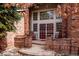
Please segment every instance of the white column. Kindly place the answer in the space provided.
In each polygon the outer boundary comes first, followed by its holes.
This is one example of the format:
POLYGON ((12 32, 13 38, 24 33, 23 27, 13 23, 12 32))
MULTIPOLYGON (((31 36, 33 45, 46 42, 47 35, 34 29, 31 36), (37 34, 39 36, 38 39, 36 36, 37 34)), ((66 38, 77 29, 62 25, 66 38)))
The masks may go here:
POLYGON ((53 24, 54 26, 53 31, 54 35, 53 38, 55 38, 56 33, 55 35, 56 31, 56 15, 54 10, 54 20, 53 24))

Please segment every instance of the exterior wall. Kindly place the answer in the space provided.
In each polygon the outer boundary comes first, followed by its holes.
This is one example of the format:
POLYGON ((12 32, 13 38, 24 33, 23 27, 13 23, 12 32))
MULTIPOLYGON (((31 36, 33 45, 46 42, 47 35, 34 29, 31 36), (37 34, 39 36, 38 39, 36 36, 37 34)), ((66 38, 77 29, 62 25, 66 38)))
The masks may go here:
POLYGON ((46 42, 46 49, 48 49, 56 51, 56 52, 61 54, 64 55, 78 55, 79 53, 79 38, 63 38, 51 40, 51 38, 48 38, 46 42))
MULTIPOLYGON (((17 28, 16 32, 7 32, 7 43, 9 48, 12 47, 14 47, 14 38, 18 36, 22 36, 26 34, 24 33, 28 33, 30 31, 29 26, 29 10, 27 9, 22 12, 23 16, 19 22, 17 23, 15 23, 16 28, 17 28)), ((54 5, 50 4, 49 5, 48 7, 45 3, 46 6, 43 6, 39 8, 41 9, 37 8, 31 10, 40 10, 45 8, 46 9, 51 9, 52 7, 52 9, 57 7, 57 5, 52 4, 54 5)))
POLYGON ((63 10, 61 10, 63 16, 61 17, 63 18, 62 23, 62 37, 65 38, 63 37, 68 38, 78 38, 79 36, 78 32, 79 34, 79 10, 78 12, 79 6, 78 8, 79 4, 63 4, 61 8, 63 8, 63 10), (71 6, 72 6, 72 7, 71 8, 71 6))
POLYGON ((5 37, 4 39, 0 39, 0 52, 5 51, 7 46, 7 41, 5 37))
POLYGON ((74 20, 72 23, 72 27, 73 25, 72 29, 72 33, 70 33, 74 35, 71 35, 72 37, 77 38, 79 37, 79 20, 74 20))
POLYGON ((24 13, 23 11, 24 21, 24 32, 25 34, 30 31, 29 26, 30 26, 29 21, 30 20, 29 17, 29 9, 27 9, 27 11, 26 9, 24 13))
POLYGON ((70 28, 69 29, 70 33, 69 37, 74 38, 79 38, 79 13, 75 13, 77 14, 73 14, 72 19, 70 24, 70 28))

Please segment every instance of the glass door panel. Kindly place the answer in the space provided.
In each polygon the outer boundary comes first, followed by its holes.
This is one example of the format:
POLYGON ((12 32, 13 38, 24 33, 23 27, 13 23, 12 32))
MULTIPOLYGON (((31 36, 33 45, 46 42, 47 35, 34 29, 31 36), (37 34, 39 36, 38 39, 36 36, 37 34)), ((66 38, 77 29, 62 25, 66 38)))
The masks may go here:
POLYGON ((54 37, 53 36, 53 23, 49 23, 51 24, 47 24, 47 37, 50 36, 54 37))
POLYGON ((40 24, 40 39, 45 39, 46 37, 46 24, 40 24))

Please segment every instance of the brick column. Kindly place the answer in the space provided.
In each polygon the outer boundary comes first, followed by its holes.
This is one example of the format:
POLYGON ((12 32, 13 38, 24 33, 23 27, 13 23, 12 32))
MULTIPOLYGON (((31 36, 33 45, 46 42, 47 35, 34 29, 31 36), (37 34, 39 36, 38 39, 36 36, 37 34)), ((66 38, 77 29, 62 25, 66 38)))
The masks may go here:
POLYGON ((29 31, 29 9, 28 9, 23 12, 24 20, 24 33, 30 32, 29 31))
POLYGON ((63 16, 62 23, 62 37, 65 37, 66 38, 68 34, 67 31, 67 24, 68 26, 67 21, 68 21, 66 17, 65 19, 63 16))
POLYGON ((29 47, 27 46, 31 47, 32 43, 30 42, 33 41, 29 38, 29 9, 28 8, 20 11, 22 14, 24 21, 25 22, 21 25, 25 27, 23 27, 24 31, 23 29, 24 33, 23 35, 20 34, 15 37, 15 46, 18 47, 29 47), (28 34, 28 35, 27 36, 27 34, 28 34), (30 41, 30 40, 31 40, 31 41, 30 41))
POLYGON ((29 25, 30 26, 29 22, 30 24, 29 19, 30 21, 29 16, 29 9, 28 9, 23 12, 24 20, 24 32, 26 37, 24 46, 30 48, 32 45, 32 36, 30 32, 30 31, 29 25))

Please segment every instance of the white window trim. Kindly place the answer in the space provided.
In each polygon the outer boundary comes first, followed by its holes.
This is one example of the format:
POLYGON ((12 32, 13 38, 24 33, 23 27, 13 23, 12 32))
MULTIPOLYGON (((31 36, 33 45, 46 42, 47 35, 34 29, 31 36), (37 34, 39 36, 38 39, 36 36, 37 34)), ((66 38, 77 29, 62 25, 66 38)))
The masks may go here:
MULTIPOLYGON (((37 29, 38 33, 37 31, 38 35, 38 39, 40 39, 39 35, 40 37, 39 32, 40 34, 39 25, 40 24, 42 24, 53 23, 54 26, 52 27, 54 28, 53 31, 54 35, 53 33, 54 37, 53 35, 54 39, 57 32, 58 33, 57 31, 56 33, 56 23, 58 22, 62 22, 62 20, 59 20, 55 18, 56 16, 55 12, 57 11, 54 11, 54 17, 52 21, 51 18, 49 22, 49 20, 40 20, 40 12, 45 11, 52 10, 56 10, 54 9, 43 9, 45 10, 40 10, 32 11, 31 21, 31 25, 32 29, 31 29, 33 32, 33 24, 36 23, 38 24, 38 31, 37 29), (38 19, 37 20, 33 20, 33 13, 36 12, 38 13, 38 19)), ((47 25, 46 24, 46 26, 47 26, 47 25)))

